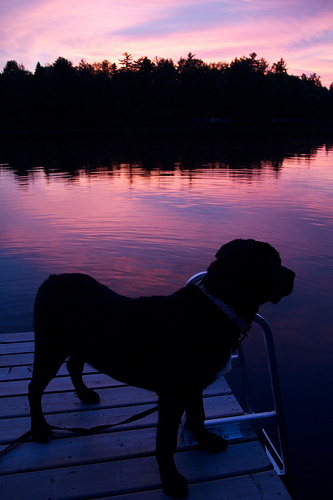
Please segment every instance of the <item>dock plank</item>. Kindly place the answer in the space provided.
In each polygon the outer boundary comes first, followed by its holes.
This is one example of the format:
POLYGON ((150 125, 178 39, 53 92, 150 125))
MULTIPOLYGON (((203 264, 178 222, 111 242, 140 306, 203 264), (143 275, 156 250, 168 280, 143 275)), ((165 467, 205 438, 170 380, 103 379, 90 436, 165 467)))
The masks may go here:
POLYGON ((20 353, 12 354, 11 353, 5 354, 1 354, 0 357, 0 366, 3 367, 11 367, 27 365, 31 365, 33 364, 34 356, 33 352, 29 353, 25 353, 25 354, 20 353))
POLYGON ((0 334, 0 344, 4 343, 8 343, 13 344, 19 342, 35 341, 34 340, 34 333, 35 332, 31 331, 29 332, 9 333, 4 333, 0 334))
MULTIPOLYGON (((94 495, 98 496, 132 492, 149 489, 157 489, 160 485, 160 481, 156 459, 152 456, 143 457, 71 467, 64 467, 56 469, 25 473, 20 473, 0 476, 0 490, 8 493, 6 500, 16 500, 21 491, 29 492, 31 499, 40 498, 65 498, 69 499, 80 498, 90 498, 94 495)), ((176 453, 175 460, 178 468, 187 478, 189 483, 263 471, 270 470, 271 465, 260 445, 256 443, 233 444, 225 451, 219 454, 210 454, 195 450, 176 453)))
MULTIPOLYGON (((69 412, 50 414, 46 414, 47 421, 52 425, 68 428, 75 427, 84 427, 89 428, 95 426, 115 423, 124 420, 153 406, 157 401, 153 403, 149 403, 132 406, 117 407, 101 409, 96 405, 85 405, 85 409, 80 411, 73 409, 69 412), (90 408, 94 406, 94 410, 90 408)), ((225 416, 229 416, 238 415, 243 413, 242 409, 239 404, 234 395, 228 395, 226 396, 214 396, 205 398, 204 403, 207 418, 217 418, 225 416)), ((29 430, 30 426, 30 418, 28 413, 24 418, 4 418, 0 419, 0 443, 5 444, 11 442, 29 430)), ((145 425, 157 425, 157 415, 152 415, 145 418, 138 423, 130 424, 126 424, 126 428, 134 427, 145 425)), ((63 437, 68 435, 66 432, 56 431, 54 437, 63 437)))
POLYGON ((0 362, 0 382, 8 381, 19 380, 31 379, 33 367, 33 365, 25 365, 12 367, 10 366, 1 366, 1 360, 0 362))
POLYGON ((32 353, 34 352, 34 342, 28 341, 29 342, 23 341, 15 343, 10 344, 0 342, 0 355, 3 355, 7 353, 9 345, 11 346, 10 348, 10 352, 11 354, 32 353))
MULTIPOLYGON (((51 392, 46 392, 43 397, 43 407, 45 414, 52 413, 60 413, 66 411, 74 411, 83 410, 89 408, 97 408, 102 409, 111 406, 116 406, 157 403, 157 396, 154 392, 139 388, 119 384, 114 386, 97 388, 100 396, 100 402, 94 405, 85 405, 78 399, 73 391, 73 387, 67 391, 53 388, 51 392)), ((6 418, 21 417, 29 414, 29 405, 27 397, 28 382, 26 381, 24 395, 3 397, 1 400, 3 407, 0 418, 6 418)), ((228 385, 224 380, 219 383, 211 385, 206 392, 208 396, 231 393, 228 385)), ((57 378, 55 384, 62 384, 62 380, 57 378)))
MULTIPOLYGON (((0 397, 17 396, 27 395, 30 378, 29 379, 8 381, 4 381, 0 386, 0 397)), ((92 373, 83 377, 87 385, 91 388, 97 390, 101 388, 109 388, 126 385, 101 373, 92 373)), ((69 376, 64 376, 62 377, 57 377, 52 380, 51 381, 46 389, 45 393, 51 393, 59 391, 61 392, 65 392, 73 391, 73 385, 69 376)))
MULTIPOLYGON (((33 362, 29 364, 24 365, 23 363, 19 365, 14 366, 10 366, 5 363, 1 364, 1 355, 0 357, 0 381, 9 381, 20 380, 31 379, 33 368, 33 362)), ((59 369, 58 376, 68 376, 68 373, 65 362, 59 369)), ((93 373, 97 373, 97 371, 89 365, 85 363, 84 370, 85 375, 93 373)))
MULTIPOLYGON (((74 392, 68 392, 46 393, 43 397, 43 408, 45 414, 54 413, 60 413, 70 411, 76 411, 85 410, 88 408, 103 409, 112 406, 114 407, 121 406, 153 403, 157 403, 157 395, 151 391, 127 386, 122 387, 108 388, 103 388, 98 391, 100 396, 100 402, 93 405, 87 405, 81 402, 76 396, 74 392)), ((2 417, 11 418, 29 415, 29 404, 26 396, 14 396, 1 399, 5 404, 2 412, 2 417)))
MULTIPOLYGON (((254 474, 207 481, 203 483, 193 483, 189 485, 189 500, 228 500, 235 499, 258 500, 290 500, 290 497, 280 480, 275 473, 268 471, 254 474)), ((166 500, 171 499, 163 492, 162 488, 157 490, 140 492, 128 494, 104 497, 98 500, 166 500)), ((90 500, 97 500, 96 497, 90 500)))
MULTIPOLYGON (((0 397, 13 396, 27 395, 28 391, 28 387, 32 374, 32 368, 21 375, 26 378, 14 379, 9 379, 3 378, 0 387, 0 397)), ((90 388, 98 390, 100 388, 109 388, 127 385, 93 369, 87 365, 84 374, 84 379, 86 383, 90 388)), ((46 389, 45 394, 48 393, 68 391, 73 391, 73 385, 64 364, 60 369, 58 376, 51 380, 46 389)), ((209 393, 217 387, 219 392, 220 393, 230 393, 231 389, 225 380, 225 378, 217 383, 216 382, 211 385, 209 389, 209 393)))
MULTIPOLYGON (((146 405, 138 405, 134 408, 129 406, 118 408, 109 408, 102 410, 90 410, 77 412, 53 414, 47 416, 47 420, 50 425, 67 428, 76 427, 90 428, 95 426, 118 423, 136 414, 144 411, 155 405, 148 404, 146 405)), ((4 419, 0 419, 0 444, 9 444, 25 433, 30 429, 30 416, 25 417, 4 419)), ((140 420, 140 425, 136 422, 129 424, 124 424, 118 427, 117 425, 117 430, 137 428, 139 426, 142 428, 157 425, 157 414, 152 414, 140 420)), ((52 431, 52 440, 49 444, 56 440, 71 437, 72 439, 74 434, 67 431, 52 431)), ((20 448, 18 445, 11 453, 20 448)), ((110 428, 107 432, 113 432, 113 428, 110 428)), ((0 457, 0 465, 2 459, 0 457)))

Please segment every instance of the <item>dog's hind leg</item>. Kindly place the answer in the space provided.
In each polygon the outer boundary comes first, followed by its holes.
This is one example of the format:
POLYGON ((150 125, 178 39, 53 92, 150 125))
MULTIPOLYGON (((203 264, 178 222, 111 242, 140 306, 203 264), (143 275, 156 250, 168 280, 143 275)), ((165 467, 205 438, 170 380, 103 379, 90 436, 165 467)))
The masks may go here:
POLYGON ((50 439, 51 433, 51 429, 49 425, 46 421, 42 409, 42 397, 45 390, 50 381, 55 377, 61 365, 66 357, 65 353, 55 352, 57 351, 53 347, 50 352, 48 347, 43 348, 39 345, 35 350, 34 368, 31 382, 30 382, 28 390, 28 396, 30 407, 32 440, 39 442, 46 442, 50 439))
POLYGON ((77 395, 82 402, 87 404, 91 404, 98 403, 100 399, 98 393, 87 387, 83 381, 82 376, 85 360, 78 355, 72 354, 67 364, 67 369, 69 373, 77 395))

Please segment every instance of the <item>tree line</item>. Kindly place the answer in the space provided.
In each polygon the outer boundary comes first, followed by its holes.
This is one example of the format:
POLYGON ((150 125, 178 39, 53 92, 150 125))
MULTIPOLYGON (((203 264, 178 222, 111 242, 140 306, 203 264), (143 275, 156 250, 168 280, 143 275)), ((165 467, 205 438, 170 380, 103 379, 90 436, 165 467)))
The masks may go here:
POLYGON ((0 75, 0 130, 23 129, 38 129, 107 128, 111 127, 184 124, 203 124, 274 123, 314 121, 330 121, 333 117, 333 82, 329 89, 323 86, 317 74, 297 76, 289 75, 284 58, 272 64, 252 53, 247 57, 236 58, 230 62, 206 63, 190 52, 186 58, 182 58, 176 63, 171 59, 142 57, 134 61, 131 54, 125 52, 118 63, 111 63, 107 60, 91 64, 82 59, 76 67, 67 59, 60 57, 52 64, 45 65, 37 64, 33 74, 15 60, 8 61, 0 75))

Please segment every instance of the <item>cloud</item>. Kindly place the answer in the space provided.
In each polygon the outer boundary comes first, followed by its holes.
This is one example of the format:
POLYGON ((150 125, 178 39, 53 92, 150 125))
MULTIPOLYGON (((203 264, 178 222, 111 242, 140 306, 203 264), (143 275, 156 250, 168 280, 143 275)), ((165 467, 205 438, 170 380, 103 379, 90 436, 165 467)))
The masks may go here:
POLYGON ((234 10, 229 2, 208 2, 207 4, 201 5, 189 5, 181 6, 175 5, 166 13, 160 17, 155 17, 142 23, 137 23, 132 26, 126 26, 114 32, 115 35, 121 35, 131 37, 139 37, 147 38, 164 35, 177 34, 187 32, 200 31, 218 25, 224 25, 234 21, 234 10))

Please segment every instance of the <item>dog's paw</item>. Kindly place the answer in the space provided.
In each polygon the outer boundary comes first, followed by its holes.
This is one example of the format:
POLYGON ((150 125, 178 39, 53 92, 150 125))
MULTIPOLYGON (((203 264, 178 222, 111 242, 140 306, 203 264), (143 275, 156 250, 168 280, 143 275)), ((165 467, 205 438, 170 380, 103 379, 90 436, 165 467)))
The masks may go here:
POLYGON ((42 443, 47 443, 51 438, 51 427, 49 424, 45 424, 47 425, 40 426, 37 428, 32 428, 31 431, 32 440, 35 442, 42 443))
POLYGON ((76 393, 78 397, 83 403, 88 404, 95 404, 99 402, 100 398, 97 392, 96 392, 91 389, 86 388, 86 389, 79 391, 77 389, 76 393))
POLYGON ((182 499, 188 497, 188 487, 187 482, 184 476, 182 476, 177 470, 177 474, 173 474, 166 479, 165 477, 162 481, 163 490, 167 495, 173 498, 182 499))
POLYGON ((214 433, 210 433, 208 432, 200 439, 199 444, 200 448, 211 453, 217 453, 226 450, 228 446, 227 441, 223 438, 214 433))

